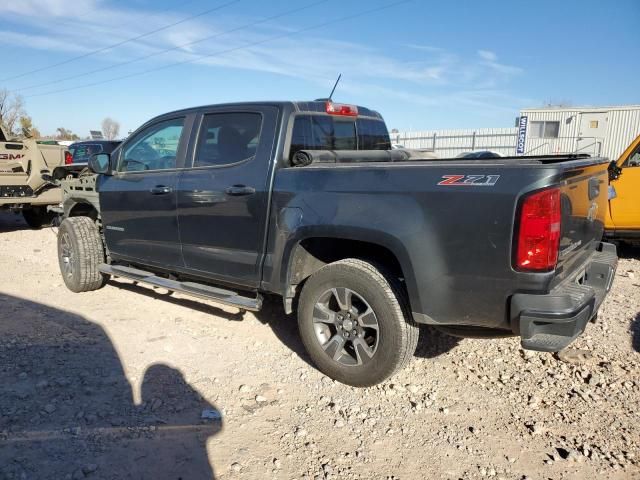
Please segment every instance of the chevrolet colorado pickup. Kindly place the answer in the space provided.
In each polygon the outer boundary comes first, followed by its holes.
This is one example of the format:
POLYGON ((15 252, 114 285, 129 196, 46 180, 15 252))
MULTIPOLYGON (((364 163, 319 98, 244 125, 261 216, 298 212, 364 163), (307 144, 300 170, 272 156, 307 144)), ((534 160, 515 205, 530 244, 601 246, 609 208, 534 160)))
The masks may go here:
POLYGON ((607 199, 607 160, 585 156, 513 157, 482 159, 432 159, 411 151, 392 150, 386 126, 377 111, 326 101, 245 103, 208 106, 172 112, 148 121, 111 153, 94 155, 89 161, 90 170, 53 172, 62 183, 64 219, 58 233, 59 264, 67 288, 77 293, 101 288, 110 276, 122 277, 248 310, 260 310, 265 293, 282 296, 287 313, 297 310, 299 332, 309 355, 320 370, 340 382, 356 386, 372 385, 385 380, 412 358, 418 339, 418 324, 430 324, 455 336, 520 336, 523 348, 557 352, 576 338, 594 318, 612 282, 617 262, 615 246, 601 242, 607 199))

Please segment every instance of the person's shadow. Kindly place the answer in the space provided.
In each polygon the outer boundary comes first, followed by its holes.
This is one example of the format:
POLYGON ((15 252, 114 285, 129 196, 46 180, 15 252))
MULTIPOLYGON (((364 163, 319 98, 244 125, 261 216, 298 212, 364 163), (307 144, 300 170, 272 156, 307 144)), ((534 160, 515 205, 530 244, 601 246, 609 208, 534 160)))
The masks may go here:
POLYGON ((187 383, 179 370, 163 364, 152 365, 146 371, 142 380, 140 405, 134 403, 132 391, 117 353, 108 336, 101 327, 75 314, 0 293, 0 318, 0 479, 80 479, 84 478, 181 479, 212 479, 214 475, 206 450, 206 440, 221 430, 222 422, 220 412, 187 383))

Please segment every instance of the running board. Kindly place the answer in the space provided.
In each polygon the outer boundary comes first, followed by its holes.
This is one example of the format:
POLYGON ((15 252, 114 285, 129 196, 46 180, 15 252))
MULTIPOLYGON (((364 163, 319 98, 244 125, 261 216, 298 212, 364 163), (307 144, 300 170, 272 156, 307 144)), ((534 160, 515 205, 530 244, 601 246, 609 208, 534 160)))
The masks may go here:
POLYGON ((261 310, 263 298, 258 293, 255 298, 247 297, 240 295, 236 292, 192 282, 182 282, 156 276, 152 273, 134 268, 123 266, 103 264, 99 266, 99 272, 119 277, 124 277, 136 281, 168 289, 169 290, 217 302, 228 306, 232 306, 242 310, 257 311, 261 310))

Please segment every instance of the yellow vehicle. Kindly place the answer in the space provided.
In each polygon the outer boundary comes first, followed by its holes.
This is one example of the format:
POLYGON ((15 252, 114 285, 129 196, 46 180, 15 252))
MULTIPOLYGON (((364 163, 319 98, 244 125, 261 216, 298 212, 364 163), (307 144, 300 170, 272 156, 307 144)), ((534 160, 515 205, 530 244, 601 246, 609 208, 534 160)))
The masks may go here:
POLYGON ((610 194, 609 207, 605 222, 605 237, 636 243, 640 243, 640 134, 623 153, 619 159, 610 168, 610 184, 613 190, 610 194))

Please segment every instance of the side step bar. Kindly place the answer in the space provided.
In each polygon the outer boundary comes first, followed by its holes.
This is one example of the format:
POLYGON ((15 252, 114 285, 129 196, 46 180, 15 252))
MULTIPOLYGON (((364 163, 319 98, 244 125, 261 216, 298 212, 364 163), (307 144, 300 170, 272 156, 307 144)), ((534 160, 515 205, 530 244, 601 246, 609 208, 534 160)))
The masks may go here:
POLYGON ((263 297, 258 293, 255 298, 242 296, 235 292, 202 284, 191 282, 181 282, 157 276, 149 272, 129 267, 114 265, 102 264, 98 267, 100 272, 118 277, 123 277, 140 282, 168 289, 169 290, 217 302, 228 306, 232 306, 243 310, 258 311, 262 308, 263 297))

